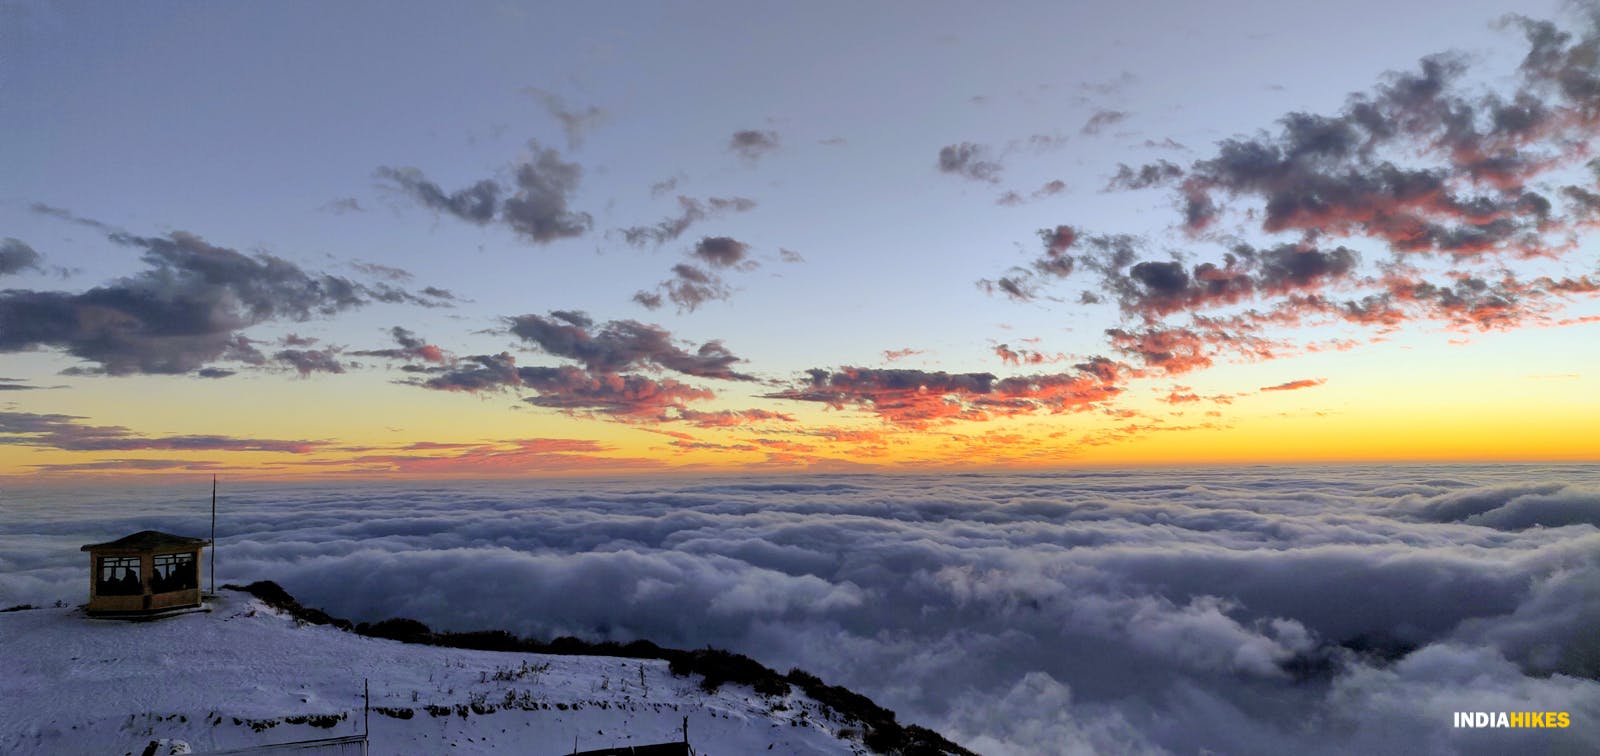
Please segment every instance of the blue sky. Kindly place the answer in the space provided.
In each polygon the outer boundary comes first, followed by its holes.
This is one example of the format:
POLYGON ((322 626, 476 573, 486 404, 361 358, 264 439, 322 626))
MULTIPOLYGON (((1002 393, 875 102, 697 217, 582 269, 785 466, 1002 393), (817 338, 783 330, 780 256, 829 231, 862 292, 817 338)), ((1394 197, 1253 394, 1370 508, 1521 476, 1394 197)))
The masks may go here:
MULTIPOLYGON (((794 412, 797 404, 754 400, 805 382, 804 370, 860 367, 1006 376, 1020 372, 997 357, 997 345, 1037 351, 1059 370, 1112 352, 1105 331, 1127 325, 1129 312, 1078 301, 1106 284, 1083 275, 1023 303, 995 292, 992 282, 1039 256, 1038 230, 1068 224, 1085 233, 1130 234, 1142 240, 1141 260, 1213 261, 1239 238, 1262 246, 1294 238, 1252 229, 1248 208, 1230 237, 1198 237, 1184 226, 1177 190, 1104 191, 1119 166, 1206 161, 1225 138, 1268 137, 1289 112, 1339 114, 1351 92, 1371 92, 1432 53, 1457 50, 1463 96, 1514 90, 1526 44, 1501 3, 1459 3, 1444 14, 1422 4, 1132 3, 1112 8, 1043 3, 583 4, 543 7, 510 3, 6 4, 0 168, 0 233, 39 252, 42 264, 7 277, 8 288, 76 292, 146 270, 137 248, 106 239, 108 229, 150 239, 181 231, 242 255, 271 254, 309 272, 453 293, 450 308, 376 304, 305 319, 271 318, 239 332, 262 344, 294 334, 349 352, 384 349, 396 325, 460 358, 528 347, 505 334, 505 317, 582 310, 596 322, 635 320, 661 327, 684 345, 720 341, 762 385, 717 388, 716 408, 794 412), (534 240, 497 221, 478 225, 428 207, 383 169, 409 170, 449 194, 488 179, 513 187, 515 167, 544 153, 575 170, 564 209, 587 220, 580 233, 534 240), (742 242, 740 263, 719 271, 725 298, 647 310, 633 296, 656 292, 703 237, 742 242), (746 208, 712 211, 664 243, 628 244, 624 229, 650 226, 717 198, 746 208), (973 146, 972 172, 940 171, 940 150, 973 146), (730 141, 740 132, 758 133, 762 148, 743 156, 730 141)), ((1405 328, 1337 363, 1219 359, 1213 373, 1138 375, 1118 386, 1125 398, 1209 380, 1222 393, 1319 378, 1333 385, 1414 358, 1416 371, 1462 358, 1438 324, 1405 328)), ((6 377, 70 388, 16 393, 11 409, 154 433, 262 434, 259 418, 212 408, 221 428, 135 426, 132 417, 89 413, 149 391, 128 377, 57 376, 83 362, 55 341, 8 349, 6 377)), ((271 385, 270 401, 315 409, 367 389, 417 398, 393 387, 394 371, 343 356, 347 376, 301 375, 271 363, 242 377, 271 385)), ((1528 361, 1528 375, 1580 375, 1561 390, 1577 396, 1590 378, 1555 346, 1592 326, 1521 330, 1513 345, 1479 345, 1470 362, 1528 361)), ((546 407, 477 437, 482 440, 583 435, 618 439, 612 419, 546 407)), ((1593 243, 1583 234, 1559 260, 1501 255, 1521 277, 1588 275, 1593 243)), ((1381 237, 1321 228, 1307 230, 1349 244, 1369 266, 1393 252, 1381 237)), ((1590 180, 1577 159, 1538 175, 1549 187, 1590 180)), ((1361 397, 1332 393, 1294 411, 1336 411, 1361 397)), ((1345 323, 1305 339, 1367 339, 1373 333, 1345 323)), ((1513 9, 1579 27, 1555 2, 1513 9)), ((1593 300, 1574 296, 1553 319, 1594 313, 1593 300)), ((35 445, 6 463, 16 473, 48 448, 35 445)), ((870 424, 876 411, 869 400, 844 416, 870 424)), ((352 440, 334 426, 314 438, 352 440)), ((1140 404, 1097 410, 1151 412, 1140 404)), ((1063 427, 1028 427, 1035 438, 1063 427)))

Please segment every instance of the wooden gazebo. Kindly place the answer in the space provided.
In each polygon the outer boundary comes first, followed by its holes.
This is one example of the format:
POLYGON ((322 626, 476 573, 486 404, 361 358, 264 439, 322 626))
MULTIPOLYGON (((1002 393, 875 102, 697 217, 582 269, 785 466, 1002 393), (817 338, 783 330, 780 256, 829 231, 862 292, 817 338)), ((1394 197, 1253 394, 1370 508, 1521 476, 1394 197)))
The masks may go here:
POLYGON ((91 584, 90 599, 87 610, 90 615, 135 616, 157 614, 172 610, 201 606, 200 564, 203 548, 211 543, 204 539, 181 536, 147 529, 111 542, 81 546, 81 550, 90 553, 91 584))

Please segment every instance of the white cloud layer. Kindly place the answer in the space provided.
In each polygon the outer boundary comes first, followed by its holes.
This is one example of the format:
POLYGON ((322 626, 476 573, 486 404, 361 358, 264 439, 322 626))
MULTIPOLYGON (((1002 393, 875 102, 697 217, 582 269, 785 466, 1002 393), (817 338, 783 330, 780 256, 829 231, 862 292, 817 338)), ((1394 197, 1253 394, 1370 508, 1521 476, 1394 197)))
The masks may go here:
MULTIPOLYGON (((1600 468, 1456 467, 1282 468, 957 476, 831 476, 806 479, 224 487, 219 581, 275 579, 306 603, 358 621, 408 615, 441 629, 503 628, 539 637, 646 638, 671 647, 729 647, 780 669, 799 666, 858 691, 983 753, 1348 752, 1486 753, 1600 748, 1600 468), (1567 730, 1454 730, 1454 711, 1569 711, 1567 730)), ((83 600, 85 572, 77 546, 149 527, 203 535, 209 524, 202 491, 105 489, 11 491, 0 515, 0 605, 83 600)))

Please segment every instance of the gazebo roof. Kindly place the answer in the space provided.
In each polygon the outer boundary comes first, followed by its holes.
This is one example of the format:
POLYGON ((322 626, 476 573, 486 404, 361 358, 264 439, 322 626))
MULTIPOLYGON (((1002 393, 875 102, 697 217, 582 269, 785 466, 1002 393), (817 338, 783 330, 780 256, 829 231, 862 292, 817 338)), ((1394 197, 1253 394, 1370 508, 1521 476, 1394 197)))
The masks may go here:
POLYGON ((206 539, 186 537, 153 530, 145 530, 108 542, 81 546, 81 551, 121 549, 140 550, 150 550, 168 547, 201 546, 209 543, 206 539))

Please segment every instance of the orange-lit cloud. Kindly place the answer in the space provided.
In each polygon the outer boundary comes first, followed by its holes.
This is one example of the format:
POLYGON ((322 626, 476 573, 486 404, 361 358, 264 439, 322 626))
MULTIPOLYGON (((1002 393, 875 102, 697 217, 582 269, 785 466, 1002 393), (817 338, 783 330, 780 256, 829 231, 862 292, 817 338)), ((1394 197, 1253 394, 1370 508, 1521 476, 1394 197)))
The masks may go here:
MULTIPOLYGON (((1066 223, 1038 231, 1043 250, 1028 264, 979 285, 1017 300, 1034 300, 1062 281, 1086 282, 1079 303, 1114 302, 1125 323, 1107 331, 1111 348, 1147 368, 1174 375, 1207 368, 1220 361, 1272 359, 1305 352, 1349 349, 1363 342, 1346 336, 1301 341, 1266 328, 1359 325, 1385 334, 1415 322, 1477 332, 1582 322, 1560 315, 1568 303, 1600 293, 1577 239, 1600 220, 1600 161, 1591 160, 1599 120, 1592 96, 1600 81, 1593 69, 1593 34, 1569 35, 1544 22, 1513 18, 1527 36, 1527 58, 1507 79, 1509 91, 1487 92, 1470 80, 1464 58, 1425 57, 1412 72, 1395 74, 1331 114, 1289 113, 1255 136, 1229 139, 1185 167, 1163 159, 1144 166, 1121 165, 1106 189, 1173 191, 1179 211, 1167 228, 1186 233, 1193 249, 1154 250, 1147 234, 1096 234, 1066 223), (1524 281, 1506 269, 1507 261, 1534 258, 1584 268, 1524 281), (1374 244, 1392 255, 1362 264, 1361 256, 1344 242, 1374 244)), ((1027 364, 1025 353, 1004 346, 995 352, 1008 364, 1027 364)))
POLYGON ((441 347, 427 342, 404 327, 396 326, 390 329, 390 334, 397 344, 396 348, 353 351, 349 353, 353 356, 366 356, 409 361, 419 360, 427 363, 444 364, 450 359, 441 347))
POLYGON ((704 428, 728 428, 766 422, 777 422, 792 423, 797 421, 792 415, 760 409, 708 411, 699 411, 687 409, 679 409, 675 418, 662 418, 682 420, 704 428))
POLYGON ((548 438, 531 438, 466 445, 448 454, 369 454, 296 463, 302 466, 341 470, 358 474, 385 472, 413 475, 509 476, 655 470, 665 467, 665 461, 653 458, 605 456, 613 447, 592 440, 548 438))
POLYGON ((888 423, 914 428, 959 421, 977 421, 1042 412, 1053 414, 1084 409, 1109 400, 1122 390, 1115 385, 1120 369, 1109 360, 1097 359, 1078 366, 1080 372, 1009 377, 1002 379, 990 373, 951 373, 914 370, 884 370, 848 367, 836 372, 812 369, 810 385, 765 395, 769 398, 823 403, 834 408, 852 407, 869 411, 888 423))
POLYGON ((1262 387, 1259 391, 1287 391, 1319 386, 1326 383, 1326 379, 1318 378, 1320 379, 1304 379, 1291 381, 1271 386, 1262 387))
POLYGON ((1003 364, 1016 366, 1027 365, 1039 365, 1049 362, 1053 363, 1066 361, 1070 358, 1063 354, 1048 355, 1042 352, 1025 348, 1013 348, 1008 344, 998 344, 993 349, 994 354, 1000 358, 1003 364))
POLYGON ((1160 370, 1169 375, 1176 375, 1212 366, 1211 348, 1200 334, 1190 330, 1177 328, 1130 331, 1119 329, 1111 329, 1106 332, 1111 338, 1112 347, 1119 352, 1135 357, 1151 368, 1160 370))

